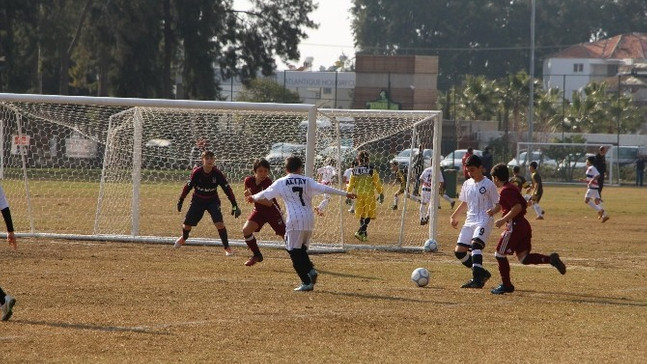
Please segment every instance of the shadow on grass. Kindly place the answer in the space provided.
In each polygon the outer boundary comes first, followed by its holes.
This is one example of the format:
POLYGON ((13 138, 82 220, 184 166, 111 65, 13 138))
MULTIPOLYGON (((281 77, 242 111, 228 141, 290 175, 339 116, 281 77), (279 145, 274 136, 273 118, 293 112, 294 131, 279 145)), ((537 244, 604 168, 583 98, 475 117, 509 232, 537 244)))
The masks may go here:
POLYGON ((568 293, 560 292, 541 291, 529 290, 517 290, 521 292, 540 295, 549 295, 557 297, 562 296, 564 300, 576 303, 618 306, 637 307, 647 307, 647 301, 641 300, 633 300, 629 298, 621 297, 610 297, 598 296, 587 294, 568 293))
POLYGON ((429 303, 441 305, 450 306, 459 305, 460 303, 455 302, 439 301, 427 299, 420 299, 404 297, 380 295, 374 294, 369 294, 354 292, 346 292, 326 291, 322 291, 320 290, 316 293, 323 294, 329 294, 335 296, 351 297, 363 299, 378 300, 383 300, 399 302, 429 303))
POLYGON ((13 320, 11 321, 17 324, 21 324, 39 326, 44 326, 67 329, 88 330, 107 332, 124 332, 141 333, 155 335, 170 335, 166 332, 152 330, 144 327, 132 327, 114 326, 110 326, 87 324, 83 324, 60 322, 37 321, 27 320, 13 320))

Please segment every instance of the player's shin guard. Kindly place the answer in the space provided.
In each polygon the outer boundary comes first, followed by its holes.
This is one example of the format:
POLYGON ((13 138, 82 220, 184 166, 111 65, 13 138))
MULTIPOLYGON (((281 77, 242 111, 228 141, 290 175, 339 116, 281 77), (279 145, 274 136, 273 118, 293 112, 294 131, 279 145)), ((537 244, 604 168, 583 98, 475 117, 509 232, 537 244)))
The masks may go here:
POLYGON ((496 260, 497 258, 498 267, 501 277, 503 285, 508 287, 512 286, 510 275, 510 267, 508 259, 504 256, 500 256, 499 254, 495 254, 496 260))
POLYGON ((482 264, 483 262, 482 251, 479 249, 473 249, 471 254, 472 258, 472 266, 474 267, 478 267, 483 268, 482 264))
POLYGON ((600 211, 601 209, 601 208, 598 204, 597 206, 593 200, 589 200, 587 203, 590 207, 597 211, 600 211))
POLYGON ((370 223, 371 219, 369 218, 362 218, 360 221, 360 232, 366 232, 367 230, 368 224, 370 223))
POLYGON ((468 268, 472 268, 472 256, 467 253, 469 252, 455 252, 455 255, 460 262, 468 268))
POLYGON ((303 283, 306 284, 311 284, 311 279, 308 273, 312 268, 312 264, 309 260, 308 256, 304 249, 293 249, 288 252, 293 263, 293 267, 303 283))
POLYGON ((218 232, 222 243, 224 248, 226 249, 229 248, 228 235, 226 227, 222 229, 218 229, 218 232))
POLYGON ((261 255, 260 250, 257 244, 257 241, 253 233, 252 235, 244 237, 246 243, 249 248, 253 253, 255 255, 261 255))
POLYGON ((550 257, 542 254, 534 253, 533 253, 526 255, 521 261, 522 264, 527 265, 550 264, 550 257))
POLYGON ((538 203, 534 203, 532 206, 535 211, 537 215, 538 216, 542 216, 542 210, 539 204, 538 203))
POLYGON ((182 231, 182 236, 184 240, 187 240, 189 238, 190 230, 184 229, 182 231))

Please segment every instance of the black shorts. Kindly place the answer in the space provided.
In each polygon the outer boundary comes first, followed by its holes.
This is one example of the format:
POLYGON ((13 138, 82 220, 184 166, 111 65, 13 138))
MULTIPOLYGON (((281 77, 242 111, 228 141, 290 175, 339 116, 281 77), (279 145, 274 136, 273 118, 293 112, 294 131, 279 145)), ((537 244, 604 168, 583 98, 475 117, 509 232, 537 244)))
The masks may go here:
POLYGON ((193 226, 197 226, 198 222, 202 219, 205 211, 208 211, 211 216, 214 223, 221 222, 223 221, 223 217, 220 208, 220 201, 216 199, 202 199, 193 197, 189 208, 186 214, 184 222, 185 225, 193 226))

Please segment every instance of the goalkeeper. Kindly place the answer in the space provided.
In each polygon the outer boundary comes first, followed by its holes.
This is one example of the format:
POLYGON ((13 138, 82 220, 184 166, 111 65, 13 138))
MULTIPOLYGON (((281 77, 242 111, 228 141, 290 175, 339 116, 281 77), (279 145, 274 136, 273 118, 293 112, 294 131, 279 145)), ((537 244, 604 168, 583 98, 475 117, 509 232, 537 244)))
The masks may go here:
POLYGON ((363 242, 367 240, 367 227, 371 220, 376 218, 377 207, 376 203, 375 192, 379 194, 377 200, 381 204, 384 200, 383 188, 378 173, 369 163, 369 153, 364 150, 358 153, 357 159, 358 165, 353 168, 349 183, 347 187, 347 192, 351 192, 354 190, 357 197, 355 211, 355 217, 359 219, 360 226, 354 237, 363 242))
POLYGON ((232 205, 232 209, 231 213, 236 219, 241 215, 241 211, 238 206, 233 192, 224 174, 214 166, 215 156, 212 151, 205 151, 201 154, 202 166, 194 168, 189 179, 184 187, 177 203, 177 209, 179 213, 182 209, 184 200, 191 190, 194 190, 192 197, 190 206, 186 214, 182 229, 182 236, 176 240, 174 247, 178 248, 184 245, 189 236, 192 227, 196 226, 203 216, 205 211, 208 211, 217 229, 227 256, 234 255, 229 245, 227 231, 223 221, 223 217, 221 211, 221 202, 217 192, 217 187, 220 186, 227 196, 232 205))

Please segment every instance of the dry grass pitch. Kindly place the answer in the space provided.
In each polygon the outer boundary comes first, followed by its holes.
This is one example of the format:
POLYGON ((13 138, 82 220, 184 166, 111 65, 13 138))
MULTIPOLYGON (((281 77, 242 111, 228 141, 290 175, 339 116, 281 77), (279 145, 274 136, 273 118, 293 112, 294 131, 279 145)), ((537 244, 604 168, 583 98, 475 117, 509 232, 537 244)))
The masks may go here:
MULTIPOLYGON (((291 292, 298 282, 286 252, 264 248, 265 261, 253 267, 242 266, 248 253, 238 246, 235 257, 225 257, 220 247, 187 246, 176 251, 167 245, 159 245, 20 239, 17 252, 3 246, 0 254, 1 286, 18 299, 11 321, 0 323, 0 341, 3 363, 46 362, 86 362, 337 363, 455 363, 468 361, 506 363, 608 362, 637 363, 644 361, 647 332, 647 272, 645 238, 647 231, 647 190, 625 187, 607 187, 604 192, 611 221, 601 225, 592 210, 582 202, 584 187, 547 186, 542 204, 547 213, 545 221, 532 220, 534 252, 559 252, 569 269, 564 277, 550 266, 521 266, 512 258, 512 278, 517 290, 511 295, 493 296, 488 291, 500 281, 493 252, 498 234, 495 230, 485 251, 485 264, 494 276, 483 290, 465 290, 458 287, 469 278, 469 271, 455 260, 452 251, 457 232, 448 226, 449 209, 441 210, 440 252, 432 254, 360 251, 312 257, 321 275, 314 293, 291 292), (416 288, 408 279, 415 267, 428 267, 432 276, 428 288, 416 288)), ((237 226, 229 226, 230 234, 237 237, 237 226)))

